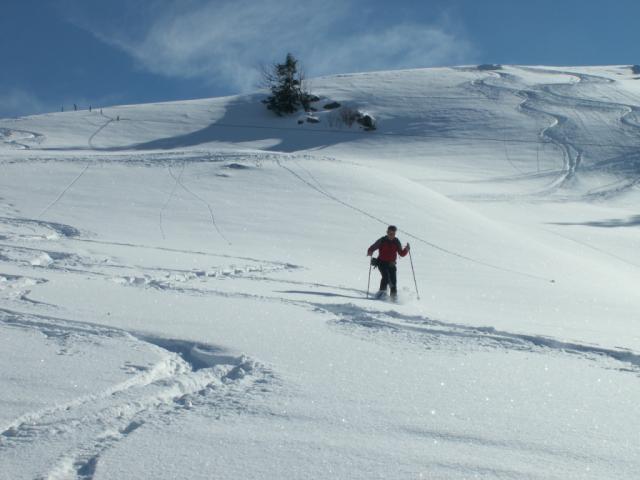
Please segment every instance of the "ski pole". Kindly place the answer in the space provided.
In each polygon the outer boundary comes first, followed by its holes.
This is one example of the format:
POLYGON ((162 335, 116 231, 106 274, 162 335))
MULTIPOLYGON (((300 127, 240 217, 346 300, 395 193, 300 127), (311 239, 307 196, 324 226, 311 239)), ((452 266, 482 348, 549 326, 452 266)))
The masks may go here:
POLYGON ((369 264, 369 273, 368 280, 367 293, 366 297, 368 300, 369 296, 370 282, 370 279, 372 267, 371 261, 369 264))
POLYGON ((418 300, 420 300, 417 283, 415 275, 415 271, 414 268, 411 254, 411 250, 409 250, 409 254, 412 271, 414 281, 417 297, 418 300))

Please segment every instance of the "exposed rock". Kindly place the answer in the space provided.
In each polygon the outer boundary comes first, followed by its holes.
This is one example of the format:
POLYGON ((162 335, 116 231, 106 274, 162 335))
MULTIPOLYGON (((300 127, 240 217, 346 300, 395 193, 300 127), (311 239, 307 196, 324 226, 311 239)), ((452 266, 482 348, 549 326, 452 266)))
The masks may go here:
POLYGON ((361 125, 365 128, 364 129, 368 131, 377 129, 376 128, 376 124, 375 119, 374 117, 370 115, 365 113, 361 113, 357 119, 356 121, 361 125))
POLYGON ((324 109, 330 110, 334 109, 342 107, 341 106, 341 104, 335 101, 328 104, 324 105, 324 109))

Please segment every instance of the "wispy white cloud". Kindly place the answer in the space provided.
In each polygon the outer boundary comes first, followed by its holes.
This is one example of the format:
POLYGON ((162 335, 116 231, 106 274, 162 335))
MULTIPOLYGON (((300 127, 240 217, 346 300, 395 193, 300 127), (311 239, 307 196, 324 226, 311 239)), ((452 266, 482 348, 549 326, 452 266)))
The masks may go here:
POLYGON ((432 23, 422 24, 408 22, 374 27, 363 19, 364 12, 356 8, 357 2, 326 0, 322 2, 301 2, 297 0, 219 0, 215 1, 191 0, 178 4, 155 0, 153 8, 137 15, 145 21, 111 26, 87 17, 75 16, 75 22, 90 30, 100 39, 125 51, 145 70, 168 76, 203 79, 212 84, 223 84, 240 91, 254 90, 259 80, 259 66, 281 59, 286 52, 292 52, 302 60, 309 76, 326 74, 463 63, 473 55, 473 48, 448 18, 441 17, 432 23))
POLYGON ((6 118, 21 115, 27 115, 45 112, 51 110, 51 106, 44 103, 36 96, 28 92, 18 88, 12 88, 7 90, 0 89, 0 118, 6 118))
POLYGON ((319 74, 330 72, 352 72, 406 68, 415 68, 466 63, 473 56, 474 50, 471 44, 463 38, 440 25, 423 25, 408 23, 403 23, 371 32, 366 32, 337 41, 329 39, 327 47, 312 53, 319 74))

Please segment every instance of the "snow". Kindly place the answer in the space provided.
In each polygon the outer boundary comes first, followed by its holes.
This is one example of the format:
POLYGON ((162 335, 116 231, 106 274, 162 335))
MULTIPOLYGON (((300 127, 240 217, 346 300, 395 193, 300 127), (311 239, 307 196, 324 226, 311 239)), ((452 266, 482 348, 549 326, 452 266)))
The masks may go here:
MULTIPOLYGON (((314 79, 319 123, 297 122, 299 116, 277 118, 260 103, 261 94, 160 104, 126 106, 0 120, 0 430, 0 464, 6 478, 88 479, 117 478, 612 478, 633 478, 639 467, 637 401, 640 397, 640 306, 639 285, 640 87, 629 67, 516 67, 485 70, 469 66, 344 75, 314 79), (397 224, 401 243, 409 242, 420 298, 416 294, 409 257, 398 261, 400 299, 397 303, 366 299, 369 267, 365 249, 383 234, 387 224, 397 224), (374 132, 336 122, 336 110, 321 109, 332 100, 374 116, 378 126, 374 132)), ((373 270, 370 290, 375 291, 380 275, 373 270)))

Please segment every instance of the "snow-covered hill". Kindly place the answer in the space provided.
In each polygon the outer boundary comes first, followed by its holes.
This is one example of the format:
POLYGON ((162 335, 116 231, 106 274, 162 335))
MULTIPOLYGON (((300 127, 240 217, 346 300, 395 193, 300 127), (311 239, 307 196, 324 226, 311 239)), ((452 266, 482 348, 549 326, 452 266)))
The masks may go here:
POLYGON ((262 94, 159 104, 126 106, 0 120, 0 465, 6 478, 577 478, 633 478, 639 467, 637 401, 640 397, 640 256, 640 80, 626 66, 577 68, 484 66, 367 73, 313 79, 311 90, 321 97, 310 124, 305 115, 277 118, 261 105, 262 94), (400 241, 411 243, 411 256, 398 261, 400 299, 398 304, 366 299, 367 286, 375 292, 380 275, 370 271, 365 249, 385 232, 387 224, 398 224, 400 241), (343 124, 341 115, 347 108, 369 113, 378 121, 374 132, 343 124), (322 108, 337 100, 341 109, 322 108))

